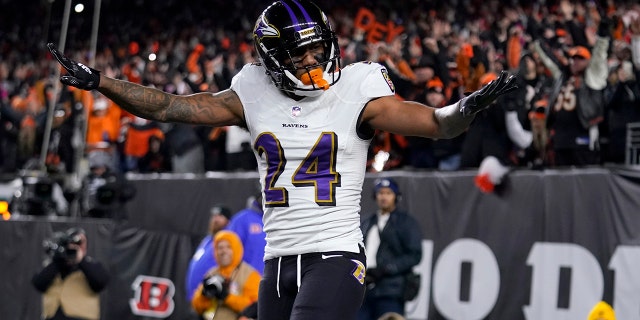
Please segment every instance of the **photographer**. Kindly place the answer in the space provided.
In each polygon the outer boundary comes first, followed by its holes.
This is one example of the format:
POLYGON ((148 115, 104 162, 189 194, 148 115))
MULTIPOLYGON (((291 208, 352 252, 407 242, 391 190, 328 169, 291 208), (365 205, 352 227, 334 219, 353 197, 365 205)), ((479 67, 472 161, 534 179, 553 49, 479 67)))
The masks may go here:
POLYGON ((236 320, 243 310, 258 300, 258 289, 261 278, 260 274, 251 266, 242 260, 243 254, 243 246, 238 236, 233 231, 222 230, 215 234, 213 246, 215 258, 218 265, 209 270, 201 284, 196 291, 192 300, 192 307, 203 319, 228 320, 236 320))
POLYGON ((132 184, 127 181, 126 178, 114 170, 114 160, 112 155, 105 151, 95 150, 90 152, 88 157, 90 170, 89 174, 83 179, 80 197, 80 201, 81 215, 94 218, 126 218, 123 209, 123 204, 134 197, 136 191, 132 184))
POLYGON ((50 258, 43 269, 32 277, 32 283, 37 290, 43 293, 42 306, 42 318, 48 320, 59 320, 100 319, 100 307, 99 292, 105 288, 109 281, 109 275, 101 263, 86 255, 87 251, 87 238, 84 230, 79 228, 71 228, 64 232, 58 232, 44 244, 45 249, 50 258))

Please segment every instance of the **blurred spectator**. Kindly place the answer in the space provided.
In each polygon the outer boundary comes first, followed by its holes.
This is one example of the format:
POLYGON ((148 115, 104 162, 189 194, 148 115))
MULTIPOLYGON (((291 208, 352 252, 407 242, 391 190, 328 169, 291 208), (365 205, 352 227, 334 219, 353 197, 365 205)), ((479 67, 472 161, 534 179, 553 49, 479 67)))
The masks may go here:
POLYGON ((21 130, 23 115, 13 107, 13 101, 11 101, 6 97, 0 104, 0 120, 2 125, 1 129, 0 127, 2 139, 1 139, 3 155, 2 159, 3 169, 4 172, 15 172, 26 162, 25 157, 18 152, 19 138, 19 134, 21 130))
POLYGON ((110 279, 108 272, 100 262, 87 255, 87 238, 83 229, 77 228, 73 228, 54 234, 53 238, 46 241, 45 246, 50 259, 45 262, 45 267, 32 277, 32 283, 39 292, 43 293, 42 302, 42 318, 48 320, 64 320, 99 319, 101 315, 100 308, 100 293, 107 285, 110 279))
MULTIPOLYGON (((598 30, 598 36, 592 51, 583 46, 572 47, 567 53, 569 57, 566 74, 563 78, 562 87, 549 115, 549 124, 552 131, 552 140, 554 155, 554 164, 558 166, 582 165, 592 165, 600 163, 599 136, 598 124, 603 121, 605 102, 603 93, 607 83, 608 69, 606 63, 610 33, 609 28, 610 22, 604 21, 600 23, 598 30)), ((547 58, 542 60, 548 68, 554 70, 561 69, 556 65, 552 65, 553 60, 547 58)), ((545 50, 539 50, 540 57, 546 57, 545 50)))
MULTIPOLYGON (((433 146, 434 140, 429 138, 415 137, 409 136, 411 137, 406 137, 407 143, 407 152, 408 154, 407 165, 417 169, 436 168, 437 166, 437 161, 435 157, 433 146)), ((438 77, 437 77, 427 82, 425 87, 421 94, 417 97, 416 101, 425 103, 428 106, 437 108, 444 106, 444 86, 438 77)))
POLYGON ((640 73, 640 18, 637 14, 630 22, 631 40, 631 46, 623 42, 617 50, 618 55, 610 69, 608 85, 606 91, 606 109, 605 116, 606 122, 603 124, 606 129, 608 138, 608 144, 603 147, 603 162, 625 163, 625 155, 627 139, 627 123, 640 122, 640 85, 639 81, 640 73))
POLYGON ((44 102, 39 99, 37 89, 33 83, 24 82, 17 93, 12 97, 10 103, 13 110, 17 116, 16 120, 18 120, 17 127, 17 165, 21 166, 29 160, 37 155, 36 135, 38 130, 36 121, 36 117, 45 109, 44 102))
POLYGON ((123 152, 124 158, 124 164, 122 168, 124 172, 131 171, 137 171, 138 160, 144 156, 148 152, 149 146, 149 137, 154 135, 161 139, 165 139, 165 135, 156 122, 147 120, 139 117, 134 117, 132 121, 126 122, 127 124, 125 128, 126 132, 124 140, 124 148, 123 152))
POLYGON ((246 129, 235 126, 228 126, 226 132, 226 167, 228 171, 253 171, 257 169, 257 162, 254 154, 253 153, 251 139, 249 133, 246 129))
POLYGON ((513 146, 510 157, 512 164, 520 166, 538 168, 549 165, 548 153, 549 139, 546 121, 547 117, 549 100, 556 96, 554 89, 559 90, 560 80, 556 81, 539 70, 535 55, 525 50, 519 61, 517 71, 518 89, 507 95, 504 102, 506 127, 508 136, 513 146))
POLYGON ((189 263, 186 279, 187 301, 191 300, 196 289, 203 279, 206 272, 217 264, 214 258, 214 246, 212 245, 214 236, 220 231, 226 228, 232 216, 231 211, 224 205, 219 204, 214 206, 210 210, 210 215, 208 227, 208 233, 201 241, 195 251, 189 263))
POLYGON ((86 141, 88 150, 97 149, 107 149, 112 153, 117 151, 115 145, 119 137, 121 126, 121 120, 122 112, 120 108, 112 101, 96 91, 86 91, 78 90, 81 94, 83 104, 87 114, 87 126, 86 141))
POLYGON ((80 215, 96 218, 116 218, 120 219, 125 218, 123 204, 131 199, 135 196, 135 188, 126 180, 124 176, 114 170, 114 160, 111 154, 105 151, 96 150, 89 153, 89 164, 90 172, 82 181, 81 193, 79 201, 81 210, 80 215))
POLYGON ((201 127, 200 134, 204 134, 206 136, 201 140, 205 141, 204 153, 205 169, 207 171, 225 171, 227 166, 226 163, 226 136, 227 132, 226 127, 217 127, 213 128, 201 127))
POLYGON ((236 233, 242 242, 244 249, 244 253, 243 260, 250 264, 261 274, 263 274, 264 268, 264 254, 266 243, 266 235, 263 230, 263 223, 262 196, 260 191, 257 195, 251 198, 247 207, 235 213, 229 223, 227 229, 236 233))
MULTIPOLYGON (((449 44, 447 36, 451 33, 451 24, 436 17, 428 20, 430 23, 430 35, 421 38, 417 37, 412 41, 409 47, 410 52, 414 51, 416 53, 409 56, 416 60, 411 64, 417 78, 416 84, 419 89, 423 89, 427 81, 437 78, 441 80, 445 88, 449 87, 451 80, 447 64, 450 57, 448 53, 450 42, 449 44)), ((444 93, 448 100, 450 97, 450 93, 446 89, 444 93)))
POLYGON ((195 311, 206 319, 213 318, 223 320, 236 320, 243 310, 258 301, 258 290, 261 277, 257 271, 242 259, 243 253, 243 246, 237 235, 231 231, 224 230, 217 233, 214 238, 215 258, 218 265, 209 270, 201 284, 197 288, 192 300, 192 305, 195 311))
POLYGON ((171 155, 171 162, 172 172, 177 173, 204 173, 204 154, 203 143, 198 135, 194 126, 183 124, 172 124, 169 130, 166 134, 166 140, 169 147, 169 151, 171 155))
MULTIPOLYGON (((436 140, 416 137, 406 137, 409 143, 410 157, 410 164, 415 168, 437 168, 438 170, 447 171, 457 170, 460 165, 460 154, 462 141, 464 141, 465 133, 452 139, 440 139, 436 140)), ((424 100, 416 100, 421 101, 431 107, 440 108, 450 103, 446 100, 445 85, 437 76, 426 83, 426 87, 422 94, 424 100)))
POLYGON ((383 42, 379 42, 371 45, 371 55, 369 60, 378 62, 379 63, 386 67, 389 72, 388 76, 389 76, 395 86, 396 94, 404 99, 410 96, 413 89, 413 84, 416 79, 416 75, 413 71, 407 60, 403 57, 404 43, 406 40, 406 35, 405 35, 395 37, 389 44, 383 42))
MULTIPOLYGON (((488 156, 494 156, 501 162, 505 164, 509 162, 508 157, 510 146, 510 142, 506 132, 505 121, 505 110, 501 107, 493 107, 480 112, 476 116, 469 128, 462 144, 460 166, 464 168, 470 168, 479 167, 480 163, 488 156)), ((498 78, 496 74, 492 72, 488 72, 479 78, 479 85, 483 86, 498 78)), ((493 103, 500 104, 505 104, 504 97, 501 97, 493 103)))
POLYGON ((155 173, 172 172, 172 164, 168 155, 166 148, 162 139, 154 135, 149 137, 149 150, 143 157, 138 160, 138 169, 140 173, 155 173))
MULTIPOLYGON (((332 23, 337 31, 344 65, 361 60, 378 61, 386 65, 399 95, 406 99, 419 100, 426 82, 436 76, 444 83, 446 100, 458 101, 463 92, 477 90, 481 75, 504 66, 516 69, 520 58, 530 50, 529 43, 537 39, 544 48, 548 59, 562 71, 569 66, 568 49, 582 45, 595 55, 596 31, 604 19, 610 37, 618 42, 609 56, 611 71, 628 72, 630 57, 617 56, 619 51, 631 53, 631 41, 638 36, 630 32, 637 4, 615 0, 601 8, 597 2, 561 1, 505 4, 496 10, 497 2, 439 3, 436 7, 430 2, 398 2, 380 7, 362 3, 327 0, 325 5, 330 8, 332 23), (377 37, 372 36, 373 31, 356 27, 355 17, 362 8, 370 10, 381 25, 396 25, 404 30, 398 34, 381 34, 377 37)), ((230 81, 242 65, 255 61, 255 52, 247 35, 253 26, 252 19, 263 9, 258 2, 243 2, 237 13, 231 10, 239 7, 238 3, 192 1, 189 6, 180 6, 174 1, 160 3, 130 2, 115 0, 101 6, 100 45, 93 57, 98 68, 110 76, 125 79, 174 93, 215 92, 229 87, 230 81), (168 21, 161 28, 157 21, 168 21)), ((4 18, 0 23, 0 134, 0 147, 4 156, 1 163, 3 171, 15 172, 31 158, 39 155, 53 70, 51 56, 42 50, 43 43, 57 39, 64 4, 44 1, 29 3, 7 2, 3 7, 4 18)), ((81 111, 72 104, 69 118, 67 100, 61 99, 56 105, 56 114, 64 115, 55 119, 63 124, 53 130, 46 165, 74 172, 76 159, 71 155, 85 152, 70 143, 71 128, 82 130, 73 118, 81 111)), ((600 123, 604 161, 620 162, 622 119, 627 115, 618 102, 630 84, 615 80, 607 91, 606 123, 600 123)), ((204 170, 225 170, 224 140, 215 140, 224 134, 195 128, 204 146, 204 170)), ((68 32, 75 35, 67 45, 74 59, 88 65, 91 56, 86 39, 91 37, 85 19, 71 19, 68 32)), ((123 135, 118 140, 120 153, 126 153, 127 162, 118 171, 136 170, 137 159, 146 153, 147 136, 140 139, 123 135), (144 152, 137 154, 130 145, 141 145, 144 152)), ((89 128, 87 139, 102 143, 106 139, 89 128)), ((524 128, 528 126, 526 113, 518 112, 519 119, 524 128)), ((548 70, 539 70, 538 75, 553 73, 547 63, 548 70)), ((172 143, 166 142, 167 148, 173 148, 172 143)), ((80 101, 76 93, 73 102, 80 101)), ((549 123, 556 118, 552 113, 549 123)))
MULTIPOLYGON (((416 77, 408 62, 403 58, 402 53, 406 36, 398 36, 392 40, 389 44, 382 42, 369 45, 370 53, 369 60, 378 62, 386 67, 388 71, 387 75, 391 80, 395 87, 395 92, 399 99, 403 99, 412 94, 413 88, 413 83, 416 77)), ((400 168, 404 166, 408 158, 406 153, 408 144, 405 137, 395 134, 377 130, 370 145, 368 157, 367 170, 377 172, 400 168)))
POLYGON ((363 232, 367 258, 365 283, 367 288, 364 301, 358 313, 358 320, 365 320, 376 319, 388 312, 394 312, 401 315, 405 313, 404 307, 405 303, 404 290, 406 285, 404 275, 411 272, 413 267, 420 262, 422 255, 422 236, 417 221, 407 213, 396 208, 401 195, 398 184, 391 178, 382 178, 376 181, 374 188, 374 199, 377 205, 377 212, 363 219, 361 226, 363 232))
MULTIPOLYGON (((76 164, 76 154, 73 142, 74 135, 76 131, 78 111, 75 107, 75 99, 72 91, 69 87, 63 86, 59 92, 59 96, 53 107, 52 123, 45 163, 47 170, 52 173, 70 173, 74 171, 76 164)), ((47 107, 54 96, 54 86, 48 83, 45 87, 45 94, 47 107)), ((38 143, 42 143, 43 139, 42 137, 38 143)), ((42 133, 44 136, 44 129, 42 133)))
POLYGON ((402 168, 407 160, 407 150, 408 143, 405 137, 400 135, 395 134, 379 130, 376 131, 368 150, 367 171, 376 172, 402 168))

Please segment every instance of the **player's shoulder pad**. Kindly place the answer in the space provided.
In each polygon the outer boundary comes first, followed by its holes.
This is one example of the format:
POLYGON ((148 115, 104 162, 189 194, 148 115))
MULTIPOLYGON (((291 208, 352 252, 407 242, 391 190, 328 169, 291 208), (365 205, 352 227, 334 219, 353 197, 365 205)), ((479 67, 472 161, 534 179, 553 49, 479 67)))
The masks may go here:
POLYGON ((363 90, 369 95, 377 96, 376 91, 382 95, 387 95, 395 93, 395 87, 390 77, 387 68, 377 62, 367 61, 361 61, 363 62, 358 62, 347 65, 343 70, 344 72, 349 74, 350 78, 355 79, 364 86, 363 90))
POLYGON ((350 70, 364 72, 370 72, 374 70, 386 68, 384 66, 376 62, 370 61, 362 61, 358 62, 350 63, 343 68, 343 70, 350 70))
POLYGON ((251 97, 255 98, 259 96, 256 92, 263 92, 266 86, 271 85, 271 81, 266 73, 266 69, 259 63, 249 63, 244 65, 242 69, 232 78, 231 89, 235 91, 243 101, 253 100, 251 97))
POLYGON ((234 78, 235 81, 242 79, 243 81, 250 80, 258 80, 266 76, 266 69, 259 63, 253 62, 255 63, 249 63, 245 64, 242 68, 236 75, 234 78), (236 80, 235 78, 240 78, 236 80))

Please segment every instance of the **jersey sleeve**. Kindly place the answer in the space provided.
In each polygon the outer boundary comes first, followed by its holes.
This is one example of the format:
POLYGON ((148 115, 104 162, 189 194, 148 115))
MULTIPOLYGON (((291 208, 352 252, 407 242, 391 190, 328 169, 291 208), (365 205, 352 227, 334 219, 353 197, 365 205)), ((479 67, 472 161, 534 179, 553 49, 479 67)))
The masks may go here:
POLYGON ((243 104, 250 103, 260 100, 262 95, 258 93, 264 92, 264 88, 266 84, 271 84, 265 80, 265 70, 261 65, 254 63, 248 63, 232 78, 230 89, 236 92, 243 104))
POLYGON ((362 70, 364 73, 364 78, 361 83, 360 90, 363 96, 369 99, 372 99, 384 96, 395 95, 395 88, 386 68, 377 63, 364 62, 362 70))

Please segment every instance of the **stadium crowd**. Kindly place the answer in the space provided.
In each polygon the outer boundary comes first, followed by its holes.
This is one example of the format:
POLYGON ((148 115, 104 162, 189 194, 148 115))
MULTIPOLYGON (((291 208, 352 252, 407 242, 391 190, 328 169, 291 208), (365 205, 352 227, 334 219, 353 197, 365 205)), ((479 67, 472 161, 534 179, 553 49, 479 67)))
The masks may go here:
MULTIPOLYGON (((636 80, 640 66, 640 5, 622 1, 425 1, 325 1, 321 2, 339 36, 343 65, 366 59, 387 66, 399 99, 419 101, 436 108, 452 103, 492 80, 503 69, 519 75, 520 90, 498 101, 499 105, 478 116, 465 136, 445 141, 398 136, 379 131, 371 144, 368 169, 374 171, 401 169, 453 170, 478 167, 486 156, 496 156, 504 165, 532 168, 625 163, 626 124, 640 121, 640 88, 636 80), (589 99, 580 98, 579 88, 588 88, 589 99)), ((49 101, 56 98, 53 124, 45 162, 50 172, 73 173, 79 160, 98 150, 111 156, 110 164, 117 172, 190 172, 252 170, 255 166, 250 144, 243 131, 150 122, 127 113, 97 92, 84 92, 63 86, 58 97, 54 97, 55 71, 58 66, 44 44, 60 40, 64 1, 38 1, 18 2, 3 0, 0 24, 0 167, 3 173, 15 173, 40 155, 49 101)), ((93 3, 86 3, 85 11, 71 14, 64 52, 69 56, 107 74, 178 94, 227 89, 233 76, 247 63, 257 61, 251 36, 256 16, 264 5, 261 1, 188 1, 110 0, 102 2, 96 56, 90 55, 93 3)))

